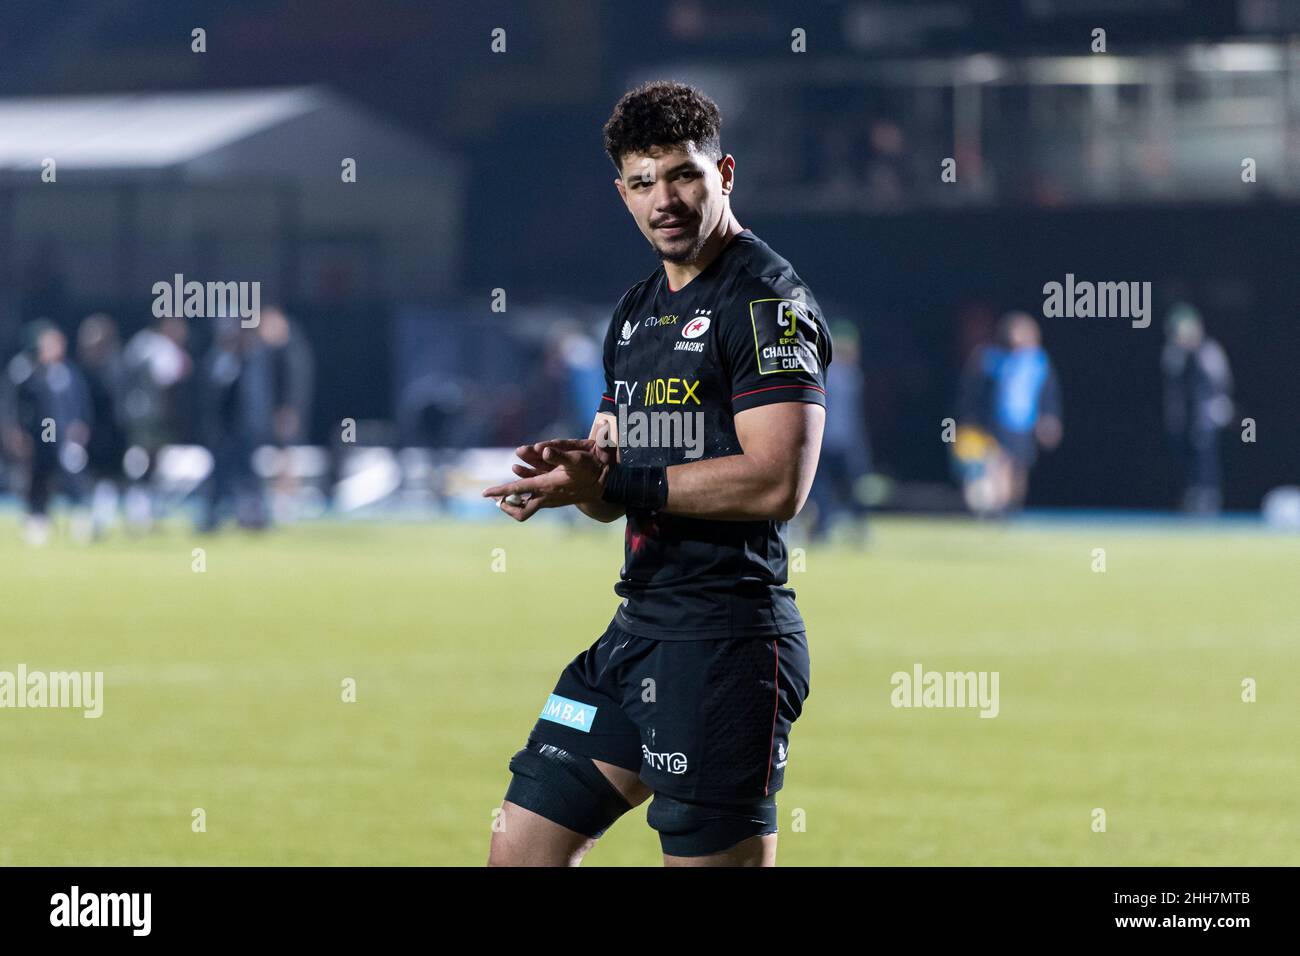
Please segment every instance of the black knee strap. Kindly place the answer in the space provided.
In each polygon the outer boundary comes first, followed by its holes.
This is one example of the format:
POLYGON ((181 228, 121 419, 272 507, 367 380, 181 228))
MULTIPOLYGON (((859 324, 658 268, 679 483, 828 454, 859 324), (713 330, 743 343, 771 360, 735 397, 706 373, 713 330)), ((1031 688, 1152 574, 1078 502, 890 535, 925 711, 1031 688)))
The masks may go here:
POLYGON ((756 799, 751 802, 730 804, 683 801, 657 792, 647 812, 647 823, 659 833, 663 852, 672 856, 701 856, 721 852, 752 836, 778 832, 776 795, 756 799))
POLYGON ((510 761, 509 767, 513 775, 505 799, 578 833, 596 838, 632 807, 589 758, 550 745, 530 740, 510 761))

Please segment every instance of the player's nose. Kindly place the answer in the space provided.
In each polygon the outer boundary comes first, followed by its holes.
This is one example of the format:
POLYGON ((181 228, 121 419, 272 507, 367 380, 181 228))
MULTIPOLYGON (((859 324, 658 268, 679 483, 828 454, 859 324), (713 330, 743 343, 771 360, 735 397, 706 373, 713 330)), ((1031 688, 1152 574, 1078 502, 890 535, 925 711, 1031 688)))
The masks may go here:
POLYGON ((670 187, 661 195, 657 195, 654 207, 654 219, 679 218, 688 211, 686 205, 678 194, 670 187))
POLYGON ((672 212, 676 208, 680 207, 681 202, 676 183, 661 177, 655 183, 652 188, 654 204, 656 212, 667 213, 672 212))

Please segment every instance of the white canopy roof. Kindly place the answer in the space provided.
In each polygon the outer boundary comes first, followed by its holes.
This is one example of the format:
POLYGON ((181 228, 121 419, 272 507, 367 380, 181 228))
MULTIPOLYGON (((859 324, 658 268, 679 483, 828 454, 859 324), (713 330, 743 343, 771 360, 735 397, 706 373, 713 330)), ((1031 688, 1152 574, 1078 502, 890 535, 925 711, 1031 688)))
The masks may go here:
POLYGON ((39 171, 45 158, 55 158, 59 170, 127 171, 176 170, 198 176, 235 174, 252 171, 292 173, 327 157, 336 171, 341 157, 362 153, 370 159, 428 174, 444 161, 435 150, 388 123, 319 87, 270 90, 121 94, 0 99, 0 172, 39 171))

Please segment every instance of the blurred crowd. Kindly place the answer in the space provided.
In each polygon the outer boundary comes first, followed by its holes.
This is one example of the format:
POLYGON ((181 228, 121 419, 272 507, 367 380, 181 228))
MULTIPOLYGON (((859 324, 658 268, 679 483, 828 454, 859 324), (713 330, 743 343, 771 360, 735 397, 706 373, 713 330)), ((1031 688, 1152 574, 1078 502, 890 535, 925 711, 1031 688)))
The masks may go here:
POLYGON ((253 454, 260 445, 293 446, 307 441, 315 374, 313 353, 299 326, 280 307, 263 307, 257 326, 244 328, 237 319, 215 319, 211 343, 200 355, 191 349, 186 319, 162 318, 123 341, 117 321, 102 312, 86 316, 71 337, 51 321, 39 319, 25 326, 22 347, 9 360, 0 379, 0 432, 9 488, 20 495, 25 505, 24 535, 33 546, 49 539, 51 497, 60 492, 70 504, 72 536, 86 541, 102 535, 121 520, 136 534, 150 530, 165 510, 156 479, 161 455, 167 446, 200 445, 210 454, 211 466, 197 491, 199 500, 198 526, 212 531, 232 515, 245 527, 263 528, 269 520, 262 480, 254 473, 253 454))
MULTIPOLYGON (((163 318, 123 340, 117 323, 105 313, 88 315, 70 336, 50 321, 32 321, 0 378, 0 428, 7 489, 25 502, 25 536, 35 545, 49 539, 51 498, 61 493, 69 503, 73 536, 93 540, 120 522, 135 533, 145 532, 183 498, 192 495, 198 528, 210 532, 232 517, 243 527, 263 528, 271 521, 270 500, 291 501, 296 480, 285 466, 255 468, 258 448, 308 445, 315 374, 314 354, 300 326, 279 307, 265 307, 255 328, 221 318, 203 330, 211 344, 196 349, 185 319, 163 318), (168 448, 206 448, 205 465, 197 470, 191 456, 184 471, 197 477, 182 489, 158 476, 168 448)), ((955 418, 944 434, 966 509, 983 516, 1015 515, 1025 504, 1032 472, 1042 452, 1056 449, 1065 435, 1062 389, 1035 318, 1015 310, 975 331, 958 322, 965 367, 945 388, 955 397, 955 418)), ((600 325, 569 319, 541 323, 523 339, 521 373, 503 384, 497 376, 462 379, 433 371, 409 381, 399 395, 394 442, 401 447, 444 449, 514 446, 522 434, 555 437, 586 434, 604 384, 600 325)), ((898 412, 869 387, 878 365, 866 363, 858 325, 842 321, 833 324, 834 358, 828 371, 828 408, 820 462, 805 521, 813 541, 846 524, 852 541, 865 542, 870 507, 927 507, 927 503, 893 498, 889 478, 875 474, 868 414, 884 425, 898 412)), ((1166 438, 1182 472, 1181 505, 1187 513, 1206 515, 1220 511, 1223 498, 1221 434, 1233 419, 1232 375, 1226 354, 1193 306, 1183 303, 1168 312, 1161 360, 1166 438)))
MULTIPOLYGON (((1024 506, 1031 472, 1041 450, 1055 450, 1064 435, 1061 389, 1055 368, 1043 346, 1039 324, 1026 312, 1012 311, 1000 320, 994 341, 973 348, 960 380, 953 457, 968 508, 975 514, 997 516, 1015 513, 1024 506)), ((1181 480, 1181 509, 1188 514, 1204 516, 1218 514, 1223 502, 1221 434, 1233 419, 1233 379, 1225 350, 1206 331, 1199 310, 1187 303, 1177 303, 1168 311, 1160 369, 1164 398, 1165 438, 1178 464, 1181 480)))

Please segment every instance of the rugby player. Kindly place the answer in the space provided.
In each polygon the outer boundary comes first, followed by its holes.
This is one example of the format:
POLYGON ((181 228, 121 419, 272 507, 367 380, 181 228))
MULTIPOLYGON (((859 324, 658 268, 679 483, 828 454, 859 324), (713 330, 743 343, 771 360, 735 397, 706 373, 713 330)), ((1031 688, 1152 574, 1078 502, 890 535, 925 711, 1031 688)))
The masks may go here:
POLYGON ((825 416, 825 372, 832 350, 821 310, 789 263, 738 221, 730 206, 736 160, 720 150, 720 114, 714 102, 693 87, 658 81, 624 94, 604 128, 605 148, 618 173, 614 187, 663 264, 626 293, 615 308, 604 344, 605 389, 587 439, 552 440, 518 448, 517 480, 484 490, 509 516, 523 522, 542 508, 572 505, 602 523, 626 517, 625 560, 615 591, 623 600, 605 634, 564 668, 523 749, 510 760, 511 779, 490 849, 488 865, 576 865, 617 817, 653 796, 646 820, 660 835, 665 865, 775 865, 778 824, 775 795, 782 785, 790 748, 789 733, 810 692, 806 629, 787 581, 786 523, 801 510, 815 475, 825 416), (646 427, 617 428, 636 414, 691 414, 702 428, 702 450, 646 441, 646 427))

